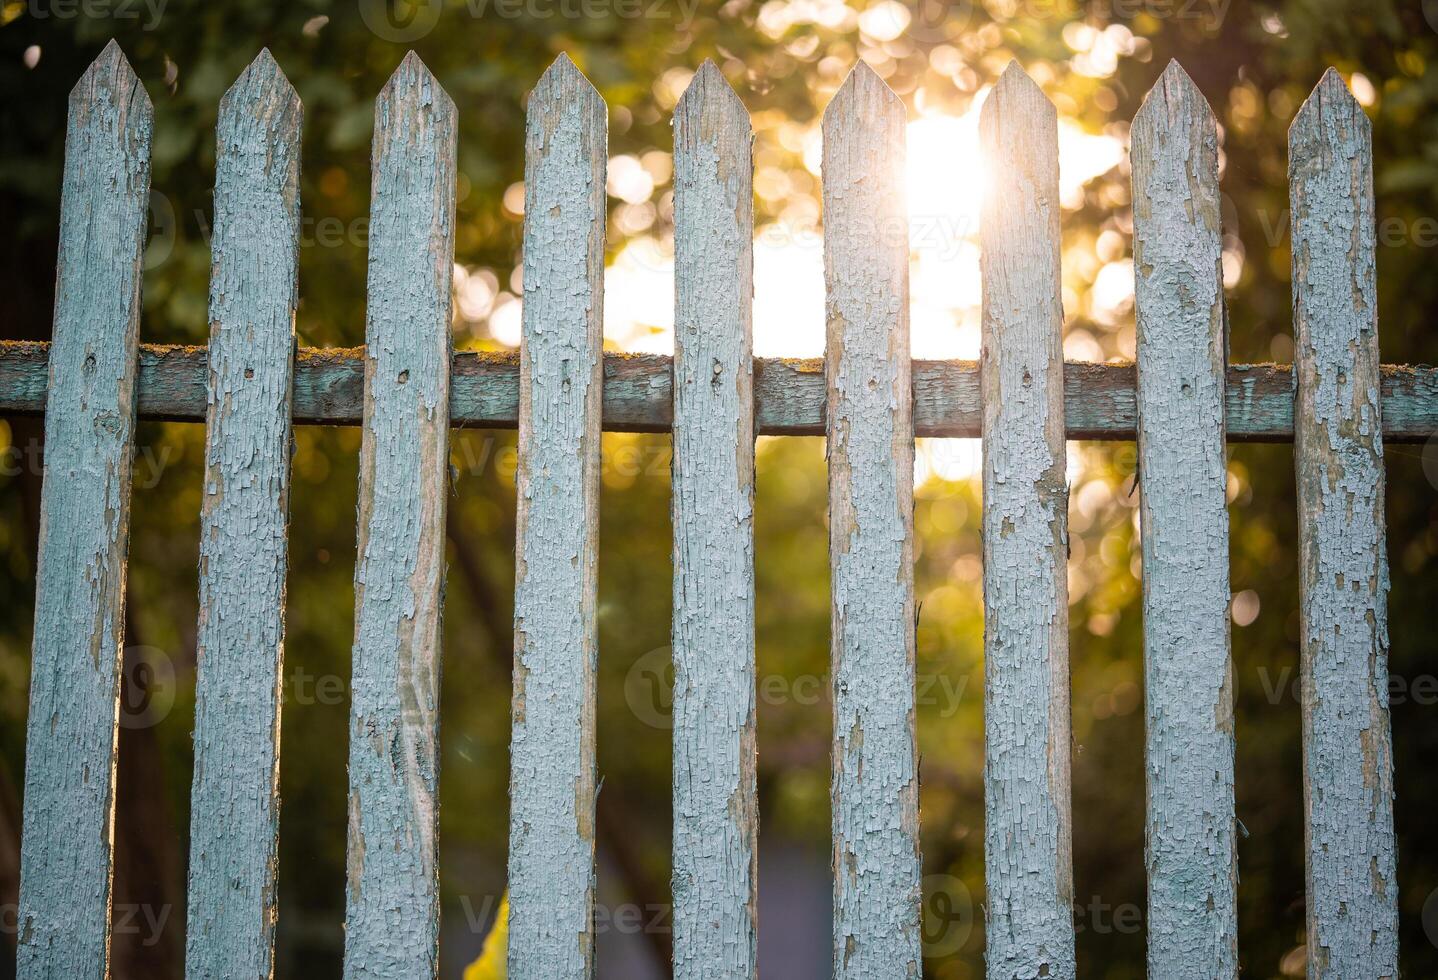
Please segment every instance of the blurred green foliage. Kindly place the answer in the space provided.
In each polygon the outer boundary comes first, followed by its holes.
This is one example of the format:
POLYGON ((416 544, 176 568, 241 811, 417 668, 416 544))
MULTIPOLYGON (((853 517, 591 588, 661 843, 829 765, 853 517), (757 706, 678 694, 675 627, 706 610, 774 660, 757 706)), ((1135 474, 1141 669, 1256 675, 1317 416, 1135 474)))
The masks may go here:
MULTIPOLYGON (((1289 360, 1291 349, 1285 132, 1294 111, 1329 63, 1351 76, 1374 120, 1382 345, 1385 362, 1434 362, 1438 280, 1431 273, 1438 233, 1438 90, 1438 4, 1371 0, 1092 0, 1005 0, 905 7, 906 29, 882 42, 856 24, 855 12, 828 0, 731 0, 654 20, 618 14, 564 16, 557 6, 449 2, 408 11, 439 20, 413 44, 461 108, 457 261, 509 281, 522 228, 503 195, 522 175, 523 97, 556 52, 568 50, 611 105, 611 154, 668 151, 669 73, 715 57, 755 116, 757 159, 796 173, 787 198, 817 195, 789 126, 811 124, 856 56, 868 57, 915 110, 961 112, 1012 56, 1038 77, 1067 120, 1118 136, 1169 57, 1178 57, 1211 101, 1222 127, 1232 360, 1289 360), (1105 65, 1084 32, 1114 26, 1123 51, 1105 65)), ((170 0, 152 26, 145 8, 51 0, 0 3, 0 260, 7 338, 45 338, 50 320, 66 93, 108 37, 117 35, 155 102, 153 242, 146 275, 143 336, 148 342, 204 342, 215 113, 222 93, 262 45, 270 47, 305 102, 303 202, 312 238, 301 251, 301 343, 348 346, 362 342, 368 155, 373 98, 408 46, 372 30, 381 2, 170 0)), ((1083 474, 1073 489, 1072 622, 1076 916, 1082 976, 1124 978, 1143 973, 1143 703, 1133 446, 1074 443, 1083 474)), ((337 976, 342 940, 347 720, 358 430, 315 427, 296 430, 283 737, 279 976, 337 976)), ((1236 446, 1231 450, 1232 580, 1244 610, 1232 637, 1237 681, 1240 953, 1248 977, 1302 976, 1304 883, 1294 491, 1289 447, 1236 446)), ((512 433, 456 431, 443 697, 442 859, 447 977, 477 952, 504 885, 514 493, 512 433)), ((662 691, 642 671, 664 672, 670 590, 667 438, 607 434, 601 525, 599 721, 601 900, 661 905, 667 901, 670 735, 662 723, 662 691)), ((157 724, 121 741, 149 778, 119 788, 117 892, 180 902, 165 941, 117 957, 116 976, 179 977, 193 697, 201 427, 141 424, 130 564, 130 641, 163 650, 175 668, 174 705, 157 724), (139 841, 166 858, 127 868, 122 855, 139 841)), ((761 836, 823 866, 828 861, 828 595, 822 441, 788 438, 759 441, 756 522, 761 836)), ((919 675, 924 869, 959 902, 957 925, 935 937, 925 975, 959 979, 982 975, 982 623, 976 483, 930 479, 916 501, 919 675)), ((1403 961, 1408 976, 1438 975, 1438 847, 1427 824, 1438 800, 1429 765, 1438 745, 1431 611, 1438 606, 1438 443, 1388 448, 1393 704, 1403 961)), ((9 419, 0 496, 0 804, 12 849, 18 825, 39 484, 36 420, 9 419)), ((1082 205, 1064 215, 1069 328, 1089 331, 1105 358, 1131 351, 1132 315, 1090 316, 1099 252, 1129 253, 1128 176, 1123 165, 1087 184, 1082 205)), ((482 324, 456 323, 456 344, 493 345, 482 324)), ((757 217, 772 220, 787 201, 760 197, 757 217)), ((655 235, 663 236, 665 187, 658 181, 655 235)), ((666 937, 646 933, 649 954, 662 958, 666 937)))

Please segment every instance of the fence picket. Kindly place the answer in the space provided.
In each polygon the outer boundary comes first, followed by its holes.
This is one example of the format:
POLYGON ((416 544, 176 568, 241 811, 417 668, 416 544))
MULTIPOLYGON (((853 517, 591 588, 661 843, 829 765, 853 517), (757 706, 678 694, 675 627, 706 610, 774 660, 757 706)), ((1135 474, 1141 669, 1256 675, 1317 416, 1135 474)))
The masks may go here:
POLYGON ((906 114, 903 104, 868 65, 860 61, 832 99, 822 123, 825 268, 827 303, 826 377, 832 601, 831 664, 834 688, 834 735, 831 782, 834 891, 833 970, 835 978, 922 975, 917 757, 914 723, 913 434, 908 302, 908 223, 903 184, 906 114))
POLYGON ((375 101, 364 401, 360 463, 355 625, 349 757, 350 778, 345 977, 402 980, 436 976, 439 914, 437 851, 438 715, 446 501, 449 486, 448 447, 457 121, 454 104, 413 51, 409 53, 375 101))
POLYGON ((585 980, 593 971, 595 768, 596 575, 602 378, 602 330, 607 132, 605 103, 568 57, 562 54, 543 76, 529 99, 526 130, 525 218, 519 434, 509 881, 510 895, 508 974, 511 980, 585 980))
POLYGON ((1397 977, 1397 895, 1391 738, 1388 704, 1386 604, 1389 580, 1385 546, 1384 473, 1379 384, 1371 125, 1336 71, 1329 69, 1301 108, 1288 133, 1296 376, 1295 441, 1300 547, 1302 698, 1307 839, 1307 937, 1309 977, 1397 977))
POLYGON ((676 291, 673 451, 673 842, 674 978, 751 978, 756 975, 757 833, 755 718, 753 539, 754 440, 752 361, 752 131, 747 111, 712 60, 704 62, 678 104, 674 118, 675 269, 676 291))
POLYGON ((70 92, 62 198, 56 296, 45 417, 44 467, 25 771, 16 971, 20 978, 103 977, 108 971, 116 737, 135 411, 135 383, 153 115, 150 99, 116 43, 111 41, 70 92))
POLYGON ((283 652, 294 332, 297 280, 301 106, 294 90, 266 49, 233 84, 221 103, 218 123, 210 335, 206 465, 201 508, 200 589, 188 902, 186 972, 190 978, 272 975, 276 895, 280 697, 283 652))
POLYGON ((988 158, 988 183, 981 215, 982 285, 983 515, 985 634, 987 973, 990 980, 1039 976, 1070 980, 1075 973, 1071 860, 1069 676, 1067 642, 1067 492, 1065 469, 1057 124, 1055 107, 1015 61, 1007 67, 981 111, 980 139, 988 158))
POLYGON ((1227 483, 1224 417, 1225 331, 1216 122, 1205 99, 1175 60, 1147 96, 1134 122, 1131 139, 1137 339, 1137 393, 1147 725, 1148 972, 1152 977, 1237 976, 1234 747, 1229 626, 1227 483))

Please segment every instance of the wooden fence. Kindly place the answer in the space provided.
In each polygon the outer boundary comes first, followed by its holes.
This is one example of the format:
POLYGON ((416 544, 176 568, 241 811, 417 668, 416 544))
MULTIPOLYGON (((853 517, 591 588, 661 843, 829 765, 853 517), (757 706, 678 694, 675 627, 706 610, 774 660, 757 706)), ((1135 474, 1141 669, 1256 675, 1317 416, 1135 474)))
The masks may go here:
POLYGON ((607 107, 571 62, 560 56, 530 98, 526 139, 523 340, 518 356, 451 353, 456 108, 414 54, 405 59, 376 101, 365 349, 294 352, 301 105, 276 64, 263 52, 224 98, 219 114, 209 349, 138 345, 152 119, 145 91, 113 42, 71 93, 53 340, 0 351, 0 412, 44 414, 46 448, 25 782, 18 952, 21 978, 104 978, 108 960, 115 749, 133 428, 137 416, 207 422, 187 930, 189 977, 267 977, 273 972, 280 708, 291 424, 362 425, 350 744, 345 976, 414 979, 437 972, 437 724, 449 427, 468 424, 519 427, 508 974, 517 980, 584 978, 593 973, 597 485, 601 428, 673 432, 674 976, 753 977, 757 966, 753 501, 755 432, 827 434, 832 571, 834 975, 845 979, 921 975, 918 780, 914 722, 913 445, 915 435, 982 435, 985 637, 987 952, 989 977, 1073 977, 1065 438, 1137 439, 1141 467, 1147 730, 1148 959, 1152 977, 1237 976, 1236 879, 1225 440, 1294 441, 1299 493, 1310 977, 1397 976, 1397 914, 1386 659, 1383 441, 1422 440, 1438 428, 1438 371, 1378 364, 1370 123, 1332 70, 1303 105, 1289 135, 1296 366, 1227 366, 1215 118, 1176 62, 1150 93, 1132 128, 1137 366, 1063 364, 1057 135, 1055 109, 1018 65, 1009 66, 982 109, 981 135, 995 174, 982 217, 984 307, 981 363, 910 361, 907 238, 873 231, 903 225, 904 105, 861 63, 837 93, 822 122, 828 338, 823 364, 752 358, 752 133, 746 110, 712 63, 701 68, 674 115, 676 330, 674 358, 602 354, 607 107))

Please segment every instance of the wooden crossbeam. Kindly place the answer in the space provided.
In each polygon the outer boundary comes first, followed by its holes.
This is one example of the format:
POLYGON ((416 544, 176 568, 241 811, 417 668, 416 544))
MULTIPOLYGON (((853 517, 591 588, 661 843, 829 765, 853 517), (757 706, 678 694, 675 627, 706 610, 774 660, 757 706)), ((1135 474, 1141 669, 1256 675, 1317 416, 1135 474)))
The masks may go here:
MULTIPOLYGON (((1136 426, 1135 374, 1133 365, 1070 362, 1065 365, 1066 434, 1069 439, 1133 440, 1136 426)), ((665 355, 605 353, 604 364, 603 427, 608 432, 668 432, 672 421, 671 358, 665 355)), ((757 432, 766 435, 822 435, 825 397, 822 359, 754 358, 754 393, 757 432)), ((294 422, 301 425, 358 425, 362 408, 363 348, 302 348, 295 361, 294 422)), ((1226 420, 1228 442, 1292 442, 1294 383, 1290 365, 1238 364, 1227 367, 1226 420)), ((206 347, 144 344, 139 355, 139 416, 148 420, 204 422, 206 407, 206 347)), ((457 427, 516 428, 518 419, 519 357, 516 350, 496 353, 456 352, 452 364, 451 424, 457 427)), ((976 361, 913 361, 915 435, 922 437, 977 437, 980 433, 979 369, 976 361)), ((1424 442, 1438 431, 1438 366, 1385 364, 1381 369, 1383 437, 1390 444, 1424 442)), ((0 415, 43 415, 48 374, 48 342, 4 341, 0 343, 0 415)))

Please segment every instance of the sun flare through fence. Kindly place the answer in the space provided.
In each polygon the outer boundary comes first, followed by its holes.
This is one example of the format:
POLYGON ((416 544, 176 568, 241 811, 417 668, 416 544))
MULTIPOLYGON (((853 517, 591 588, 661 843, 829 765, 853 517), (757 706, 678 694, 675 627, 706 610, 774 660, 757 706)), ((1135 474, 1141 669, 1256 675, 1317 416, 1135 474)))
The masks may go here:
POLYGON ((1151 977, 1237 977, 1239 958, 1226 446, 1237 439, 1293 442, 1301 548, 1302 700, 1310 977, 1397 976, 1397 895, 1387 669, 1383 442, 1418 441, 1438 428, 1438 370, 1379 364, 1370 122, 1332 69, 1296 114, 1289 141, 1295 365, 1229 365, 1222 267, 1217 125, 1207 103, 1177 62, 1155 84, 1131 128, 1137 364, 1064 364, 1057 115, 1037 83, 1011 63, 983 105, 979 131, 992 175, 982 211, 982 355, 979 363, 911 359, 904 166, 905 106, 863 62, 836 93, 822 121, 826 345, 822 362, 753 357, 753 138, 749 115, 717 66, 703 65, 674 113, 675 351, 672 357, 603 352, 607 105, 565 55, 541 77, 527 105, 522 341, 517 356, 451 351, 457 139, 464 115, 413 53, 375 99, 366 329, 362 351, 296 351, 301 100, 263 51, 219 106, 209 347, 157 347, 138 342, 153 112, 144 88, 112 41, 70 95, 52 341, 0 348, 0 412, 43 414, 46 444, 24 794, 17 974, 27 980, 106 977, 109 965, 116 739, 134 426, 138 417, 206 423, 186 964, 189 978, 272 976, 276 914, 280 714, 292 425, 361 425, 344 954, 347 978, 435 978, 439 943, 438 759, 445 523, 452 425, 519 430, 510 800, 508 975, 516 980, 585 980, 594 973, 598 498, 602 430, 673 433, 673 972, 682 979, 757 976, 758 825, 754 640, 754 437, 760 433, 826 436, 831 567, 833 976, 856 979, 923 975, 920 762, 915 730, 914 437, 934 434, 982 437, 987 971, 990 979, 1075 976, 1071 811, 1065 440, 1136 439, 1140 463, 1146 729, 1147 958, 1151 977))

